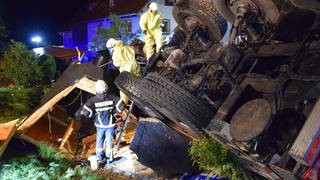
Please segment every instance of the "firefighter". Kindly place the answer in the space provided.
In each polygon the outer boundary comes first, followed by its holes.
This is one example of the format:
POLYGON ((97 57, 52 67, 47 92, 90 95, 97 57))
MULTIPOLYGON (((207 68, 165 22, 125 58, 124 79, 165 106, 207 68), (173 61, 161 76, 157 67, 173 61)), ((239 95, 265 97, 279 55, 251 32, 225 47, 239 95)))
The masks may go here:
MULTIPOLYGON (((140 67, 137 63, 135 57, 134 48, 130 46, 122 44, 124 43, 120 40, 116 40, 112 38, 111 38, 107 41, 106 46, 107 48, 111 49, 112 54, 112 58, 114 66, 119 69, 120 73, 124 71, 130 72, 136 76, 140 76, 140 67)), ((124 93, 120 92, 120 97, 125 104, 128 104, 129 99, 124 93)))
POLYGON ((114 95, 107 92, 108 88, 107 84, 102 80, 98 80, 95 84, 96 91, 96 95, 90 98, 84 105, 79 114, 88 118, 93 116, 95 113, 95 118, 94 123, 96 127, 96 160, 99 162, 103 161, 107 164, 113 161, 112 144, 113 132, 115 129, 115 125, 114 116, 118 115, 122 111, 123 107, 123 103, 120 98, 114 95))
POLYGON ((147 11, 141 16, 140 21, 140 26, 145 36, 145 40, 146 56, 148 60, 149 60, 151 56, 155 53, 159 53, 163 42, 162 35, 162 31, 161 27, 163 16, 158 10, 158 4, 155 2, 151 2, 153 3, 150 3, 148 11, 147 11), (156 46, 156 48, 153 47, 156 46))

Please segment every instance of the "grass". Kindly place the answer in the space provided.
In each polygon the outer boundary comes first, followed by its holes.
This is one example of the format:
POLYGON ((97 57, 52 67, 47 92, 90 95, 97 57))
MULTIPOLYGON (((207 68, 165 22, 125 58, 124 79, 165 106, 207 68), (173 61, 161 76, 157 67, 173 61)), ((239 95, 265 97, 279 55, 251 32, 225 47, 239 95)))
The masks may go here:
POLYGON ((241 166, 238 161, 236 156, 230 152, 228 148, 220 144, 213 139, 209 138, 205 138, 199 141, 192 141, 191 146, 189 150, 189 154, 194 163, 198 165, 201 170, 203 170, 212 175, 216 175, 230 178, 233 180, 237 180, 237 179, 241 180, 252 179, 247 173, 241 166))
POLYGON ((43 94, 43 87, 36 87, 32 88, 0 88, 0 123, 4 123, 18 118, 22 119, 24 117, 30 114, 34 108, 36 108, 40 102, 41 98, 43 94))
POLYGON ((63 155, 56 151, 51 147, 44 143, 40 142, 37 146, 39 151, 38 155, 32 155, 20 154, 20 155, 15 152, 15 157, 6 157, 5 159, 1 159, 0 164, 0 174, 1 180, 31 179, 52 180, 67 180, 71 179, 80 180, 97 180, 104 179, 109 180, 113 179, 120 180, 139 180, 139 178, 128 176, 122 173, 118 173, 111 171, 113 170, 100 169, 96 171, 91 171, 89 166, 75 166, 75 163, 71 161, 64 158, 63 155))
POLYGON ((103 179, 103 178, 92 173, 88 167, 71 168, 72 162, 67 160, 63 158, 63 156, 52 148, 43 143, 40 143, 39 152, 39 156, 33 155, 29 155, 22 157, 9 159, 5 161, 0 161, 0 176, 2 180, 25 179, 49 179, 47 180, 56 179, 62 179, 60 180, 69 179, 86 179, 103 179))

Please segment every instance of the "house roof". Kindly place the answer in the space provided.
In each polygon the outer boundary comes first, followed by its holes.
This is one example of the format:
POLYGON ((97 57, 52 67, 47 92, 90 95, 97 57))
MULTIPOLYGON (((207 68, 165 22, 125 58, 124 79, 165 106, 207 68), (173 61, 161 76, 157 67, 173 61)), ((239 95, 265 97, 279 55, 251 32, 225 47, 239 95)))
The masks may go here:
MULTIPOLYGON (((68 59, 78 55, 77 51, 74 49, 60 47, 56 47, 54 46, 52 47, 48 47, 44 48, 44 52, 51 55, 56 58, 63 59, 68 59)), ((86 52, 84 51, 80 50, 81 54, 84 53, 86 52)))
POLYGON ((90 0, 86 6, 86 7, 81 10, 80 12, 76 13, 74 17, 72 18, 71 19, 69 23, 67 23, 65 28, 69 28, 73 26, 74 24, 79 23, 85 21, 93 20, 107 17, 111 14, 123 15, 126 14, 132 14, 140 12, 149 2, 149 0, 114 0, 115 4, 114 6, 110 6, 110 0, 90 0))

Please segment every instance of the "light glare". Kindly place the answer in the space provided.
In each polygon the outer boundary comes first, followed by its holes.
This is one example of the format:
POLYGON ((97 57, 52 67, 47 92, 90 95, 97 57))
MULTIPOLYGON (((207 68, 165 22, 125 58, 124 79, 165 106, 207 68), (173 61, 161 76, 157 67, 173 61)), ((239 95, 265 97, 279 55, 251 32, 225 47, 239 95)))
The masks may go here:
POLYGON ((33 42, 40 43, 42 41, 41 37, 37 36, 34 37, 30 40, 33 42))

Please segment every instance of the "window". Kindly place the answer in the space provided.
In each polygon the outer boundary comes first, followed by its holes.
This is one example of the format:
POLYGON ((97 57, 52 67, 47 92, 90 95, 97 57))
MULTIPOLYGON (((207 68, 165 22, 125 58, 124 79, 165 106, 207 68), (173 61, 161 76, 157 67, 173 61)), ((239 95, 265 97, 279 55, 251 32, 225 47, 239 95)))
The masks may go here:
POLYGON ((174 6, 175 2, 175 0, 165 0, 165 6, 174 6))
POLYGON ((111 7, 115 6, 115 0, 109 0, 109 7, 111 7))
POLYGON ((162 22, 162 31, 164 35, 166 35, 170 34, 170 20, 168 19, 163 19, 162 22))
POLYGON ((127 21, 127 32, 131 33, 132 31, 132 21, 127 21))

